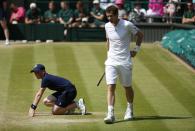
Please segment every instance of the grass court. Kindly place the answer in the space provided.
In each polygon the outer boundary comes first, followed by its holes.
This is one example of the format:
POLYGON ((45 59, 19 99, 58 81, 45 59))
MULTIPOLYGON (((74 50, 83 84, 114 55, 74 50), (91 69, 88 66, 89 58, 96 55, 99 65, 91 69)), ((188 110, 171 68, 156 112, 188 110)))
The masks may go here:
MULTIPOLYGON (((118 84, 116 91, 116 103, 115 107, 116 119, 116 123, 109 125, 104 124, 103 119, 107 111, 106 96, 106 85, 104 79, 99 87, 95 87, 104 70, 104 62, 106 58, 106 49, 105 42, 95 42, 81 43, 83 42, 72 43, 64 42, 66 43, 40 44, 19 44, 6 47, 0 44, 0 96, 1 100, 0 105, 0 131, 5 131, 15 130, 23 131, 46 130, 81 131, 79 130, 88 131, 147 131, 195 131, 195 74, 178 61, 158 45, 154 44, 143 44, 141 50, 133 60, 134 65, 133 70, 133 87, 135 91, 134 108, 135 119, 132 121, 123 121, 123 117, 126 109, 126 102, 123 88, 118 84), (28 111, 33 100, 34 96, 40 85, 40 81, 35 78, 34 75, 29 73, 30 69, 37 63, 45 64, 47 72, 56 75, 62 76, 72 81, 76 85, 78 92, 77 98, 83 97, 86 102, 88 114, 84 116, 78 115, 70 115, 54 116, 50 114, 51 109, 39 102, 35 118, 28 117, 28 111)), ((53 93, 47 89, 43 97, 53 93)))

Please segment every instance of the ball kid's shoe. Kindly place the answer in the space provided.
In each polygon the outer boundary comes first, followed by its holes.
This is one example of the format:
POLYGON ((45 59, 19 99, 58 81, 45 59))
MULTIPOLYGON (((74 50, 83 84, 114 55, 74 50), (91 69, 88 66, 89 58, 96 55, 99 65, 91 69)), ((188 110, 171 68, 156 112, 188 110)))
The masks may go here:
POLYGON ((80 98, 78 102, 78 106, 80 110, 82 115, 86 115, 86 108, 85 103, 83 98, 80 98))

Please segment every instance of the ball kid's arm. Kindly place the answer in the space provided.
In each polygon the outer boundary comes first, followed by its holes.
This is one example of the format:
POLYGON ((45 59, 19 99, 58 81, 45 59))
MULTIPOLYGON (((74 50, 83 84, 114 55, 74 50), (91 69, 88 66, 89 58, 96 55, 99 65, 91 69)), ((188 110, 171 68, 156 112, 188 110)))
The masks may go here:
POLYGON ((33 117, 35 113, 35 111, 40 100, 46 88, 40 88, 36 94, 33 102, 31 105, 30 109, 29 110, 29 116, 33 117))

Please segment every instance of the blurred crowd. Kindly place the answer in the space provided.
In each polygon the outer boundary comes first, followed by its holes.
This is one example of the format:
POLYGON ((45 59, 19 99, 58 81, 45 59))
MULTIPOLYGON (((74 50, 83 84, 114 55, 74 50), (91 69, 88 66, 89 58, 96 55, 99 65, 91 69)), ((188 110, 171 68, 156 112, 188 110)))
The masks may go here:
POLYGON ((59 23, 64 24, 65 27, 92 27, 90 28, 99 27, 103 27, 107 21, 105 17, 105 10, 108 5, 114 4, 118 7, 119 11, 119 17, 130 21, 134 23, 145 22, 151 23, 157 19, 161 22, 171 23, 178 22, 177 19, 179 19, 179 22, 184 23, 191 24, 195 24, 195 0, 189 1, 184 2, 186 3, 179 4, 182 2, 179 0, 148 0, 147 4, 147 9, 143 7, 143 3, 139 1, 135 1, 132 9, 128 10, 124 8, 125 0, 93 0, 91 3, 91 7, 87 9, 82 1, 77 1, 74 9, 70 8, 68 1, 61 1, 60 3, 56 3, 53 1, 48 2, 48 10, 42 12, 40 8, 37 5, 37 3, 30 3, 29 7, 26 11, 24 7, 19 7, 13 3, 10 4, 11 13, 9 21, 11 24, 24 23, 28 24, 51 23, 59 23), (59 4, 60 9, 55 6, 59 4))

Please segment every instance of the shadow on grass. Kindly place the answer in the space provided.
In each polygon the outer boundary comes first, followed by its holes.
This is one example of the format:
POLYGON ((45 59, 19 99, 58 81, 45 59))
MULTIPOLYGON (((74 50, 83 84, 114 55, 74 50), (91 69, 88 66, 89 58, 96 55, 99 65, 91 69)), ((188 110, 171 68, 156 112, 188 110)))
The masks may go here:
POLYGON ((132 121, 136 121, 151 120, 165 120, 170 119, 168 120, 173 119, 189 119, 193 117, 188 117, 182 116, 184 117, 174 116, 137 116, 132 119, 130 120, 122 120, 116 121, 113 123, 127 122, 132 121))

